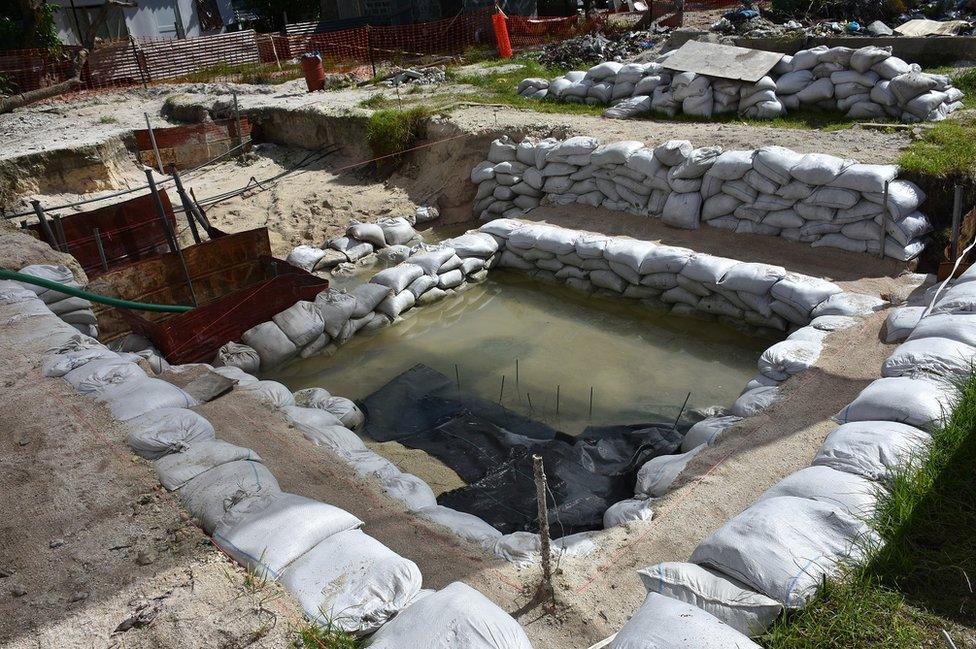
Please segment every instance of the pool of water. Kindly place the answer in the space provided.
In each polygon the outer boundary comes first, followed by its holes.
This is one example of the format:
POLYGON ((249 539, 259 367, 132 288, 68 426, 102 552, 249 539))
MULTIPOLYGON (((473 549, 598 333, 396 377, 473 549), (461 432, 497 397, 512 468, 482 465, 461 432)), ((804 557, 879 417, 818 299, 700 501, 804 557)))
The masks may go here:
POLYGON ((574 435, 590 424, 621 424, 676 417, 689 392, 688 408, 731 405, 749 379, 755 375, 758 355, 773 342, 720 324, 672 316, 620 300, 588 296, 568 288, 542 284, 522 274, 495 269, 486 282, 434 304, 411 309, 403 321, 374 333, 355 337, 333 355, 296 360, 265 377, 283 382, 292 390, 317 386, 353 399, 364 398, 413 365, 421 362, 460 382, 462 390, 493 401, 574 435))

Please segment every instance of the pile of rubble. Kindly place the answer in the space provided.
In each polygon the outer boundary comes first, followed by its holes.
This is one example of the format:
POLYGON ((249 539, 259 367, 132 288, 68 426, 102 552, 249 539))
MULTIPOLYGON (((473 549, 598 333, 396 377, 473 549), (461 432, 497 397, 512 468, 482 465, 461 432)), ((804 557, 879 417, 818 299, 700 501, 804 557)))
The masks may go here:
MULTIPOLYGON (((775 22, 751 7, 741 8, 728 12, 710 26, 710 31, 724 35, 754 38, 789 37, 829 37, 842 35, 876 37, 902 36, 883 20, 874 18, 885 14, 883 7, 858 6, 856 15, 860 17, 855 19, 804 21, 789 19, 782 23, 775 22)), ((944 20, 958 21, 951 31, 957 35, 971 35, 976 29, 976 22, 971 22, 962 17, 959 12, 950 12, 943 16, 944 20)), ((924 19, 925 15, 912 13, 899 16, 890 21, 893 25, 898 26, 915 19, 924 19)))
POLYGON ((389 86, 394 87, 406 84, 423 85, 433 85, 445 82, 446 76, 444 67, 427 67, 429 68, 411 69, 403 69, 398 71, 388 78, 384 83, 389 86))
POLYGON ((585 64, 599 63, 605 61, 621 61, 634 56, 654 46, 656 40, 662 34, 666 33, 667 29, 657 27, 647 31, 632 31, 610 38, 601 33, 588 34, 545 46, 538 60, 545 66, 569 69, 585 64))

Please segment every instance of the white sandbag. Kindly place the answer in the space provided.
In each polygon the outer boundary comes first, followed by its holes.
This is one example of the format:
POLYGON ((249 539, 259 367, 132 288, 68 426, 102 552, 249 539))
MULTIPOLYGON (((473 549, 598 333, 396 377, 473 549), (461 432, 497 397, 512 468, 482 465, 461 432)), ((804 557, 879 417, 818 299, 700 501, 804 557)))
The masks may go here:
POLYGON ((385 315, 391 319, 397 318, 400 314, 414 306, 416 299, 415 295, 409 290, 403 290, 398 293, 385 298, 381 303, 376 306, 376 312, 385 315))
POLYGON ((415 563, 398 555, 376 540, 356 528, 329 536, 291 563, 281 576, 281 583, 298 600, 308 617, 319 625, 331 624, 348 632, 363 634, 374 631, 406 607, 420 589, 422 577, 415 563))
MULTIPOLYGON (((377 223, 383 232, 385 244, 380 244, 385 246, 406 244, 418 237, 417 233, 407 220, 401 216, 382 219, 377 223)), ((496 166, 496 175, 498 170, 496 166)))
POLYGON ((133 452, 146 459, 155 460, 171 453, 180 452, 195 442, 215 438, 214 428, 208 420, 194 411, 183 408, 162 408, 147 413, 129 421, 127 441, 133 452))
POLYGON ((358 528, 364 523, 348 512, 330 505, 293 494, 281 493, 267 499, 251 500, 237 512, 231 525, 221 524, 216 527, 213 538, 216 545, 260 579, 278 579, 289 564, 322 541, 338 533, 358 528))
POLYGON ((278 382, 270 380, 262 380, 251 383, 238 384, 235 389, 245 392, 251 395, 266 407, 275 410, 294 405, 294 397, 287 387, 278 382))
POLYGON ((884 221, 886 225, 886 232, 901 245, 908 245, 914 240, 927 234, 933 230, 933 227, 927 216, 919 212, 914 212, 900 219, 883 219, 880 215, 874 218, 876 222, 884 221))
POLYGON ((118 355, 107 357, 89 360, 64 374, 64 378, 73 388, 84 394, 99 393, 107 389, 116 388, 128 382, 147 378, 145 372, 135 363, 125 360, 118 355))
POLYGON ((377 253, 377 258, 381 261, 387 264, 394 265, 404 262, 412 253, 411 247, 404 245, 393 245, 385 248, 377 253))
POLYGON ((843 292, 840 287, 826 280, 809 276, 789 273, 784 278, 772 286, 770 292, 774 298, 791 306, 803 313, 809 313, 819 304, 833 294, 843 292))
POLYGON ((699 192, 690 192, 688 193, 672 193, 666 201, 661 217, 663 222, 674 227, 693 230, 699 228, 699 218, 702 200, 699 192))
POLYGON ((364 442, 353 432, 344 426, 338 418, 330 412, 317 408, 306 408, 298 406, 284 406, 282 411, 288 421, 294 425, 307 440, 318 446, 325 446, 333 450, 353 450, 365 448, 364 442))
POLYGON ((574 136, 557 143, 551 148, 547 150, 545 157, 546 161, 557 161, 562 158, 573 156, 589 154, 600 145, 599 141, 595 138, 583 136, 574 136))
MULTIPOLYGON (((894 309, 886 317, 884 342, 889 343, 901 342, 909 338, 920 323, 925 307, 915 307, 907 306, 894 309)), ((960 341, 970 344, 976 344, 976 322, 974 322, 972 338, 960 341)), ((936 318, 945 317, 953 317, 937 315, 932 317, 936 318)), ((942 332, 936 337, 943 337, 942 332)), ((943 336, 952 338, 954 336, 943 336)))
POLYGON ((318 294, 314 302, 323 319, 325 333, 333 338, 337 337, 342 328, 352 316, 356 309, 357 304, 355 296, 333 289, 329 289, 318 294))
POLYGON ((895 472, 906 467, 911 460, 921 458, 931 440, 931 435, 919 429, 905 424, 886 421, 860 421, 842 425, 829 435, 815 457, 813 464, 864 477, 877 482, 888 482, 895 472))
POLYGON ((657 593, 693 605, 710 614, 744 635, 760 635, 778 617, 783 608, 779 602, 749 589, 739 582, 716 571, 690 563, 665 562, 639 570, 638 574, 648 593, 657 593))
MULTIPOLYGON (((892 181, 889 185, 888 204, 889 218, 901 219, 915 212, 921 204, 925 201, 926 195, 919 187, 910 181, 900 179, 892 181)), ((867 200, 883 205, 884 197, 882 192, 872 193, 863 194, 867 200)))
POLYGON ((706 446, 698 446, 689 451, 674 455, 664 455, 653 458, 644 463, 638 473, 634 491, 635 496, 654 497, 660 497, 664 495, 688 464, 706 446))
POLYGON ((688 140, 669 140, 654 149, 654 155, 663 165, 670 166, 677 166, 689 158, 693 152, 694 148, 688 140))
POLYGON ((46 377, 61 377, 80 367, 94 360, 105 360, 121 362, 122 360, 120 356, 106 348, 100 347, 87 348, 48 355, 43 358, 41 366, 41 374, 46 377))
POLYGON ((308 245, 302 244, 293 249, 286 258, 286 262, 292 265, 310 272, 312 271, 325 254, 325 250, 308 245))
POLYGON ((802 327, 792 332, 787 338, 787 340, 796 341, 807 341, 815 343, 822 344, 823 340, 828 336, 830 332, 819 329, 810 325, 802 327))
POLYGON ((790 173, 792 177, 802 182, 812 185, 822 185, 829 184, 840 176, 844 170, 853 164, 853 160, 846 160, 831 155, 814 153, 804 155, 796 165, 791 168, 790 173))
POLYGON ((895 349, 882 366, 882 377, 905 377, 943 381, 949 384, 956 385, 963 383, 970 377, 976 364, 976 348, 968 344, 947 338, 927 337, 907 341, 895 349))
POLYGON ((417 515, 447 528, 459 536, 486 549, 492 547, 497 540, 503 536, 501 532, 477 516, 439 505, 430 506, 417 510, 417 515))
POLYGON ((758 364, 759 369, 762 374, 776 381, 783 381, 794 375, 805 371, 814 365, 819 357, 823 347, 819 343, 797 340, 785 340, 773 345, 763 352, 759 359, 758 364))
POLYGON ((503 535, 497 540, 493 548, 493 554, 519 567, 524 567, 539 562, 540 542, 539 534, 527 532, 518 531, 503 535))
POLYGON ((911 65, 897 57, 892 56, 875 64, 871 69, 879 74, 882 78, 889 80, 901 75, 906 74, 912 71, 911 65))
POLYGON ((811 314, 814 318, 826 315, 855 316, 866 316, 886 307, 888 303, 880 298, 872 295, 844 292, 832 295, 815 307, 811 314))
POLYGON ((324 330, 324 321, 318 307, 312 302, 301 300, 273 317, 272 320, 291 341, 299 348, 306 346, 320 336, 324 330))
POLYGON ((416 279, 425 273, 424 268, 412 263, 406 262, 381 271, 373 276, 370 280, 370 282, 390 288, 396 293, 401 293, 416 279))
POLYGON ((651 520, 653 516, 652 500, 648 499, 626 499, 613 504, 604 512, 603 521, 603 526, 605 529, 633 522, 637 522, 651 520))
POLYGON ((464 281, 464 273, 459 269, 449 270, 438 275, 438 280, 437 287, 443 290, 454 288, 460 286, 464 281))
POLYGON ((160 408, 189 408, 198 404, 192 396, 173 384, 154 378, 137 378, 126 382, 106 388, 99 392, 96 398, 105 402, 116 419, 126 421, 160 408))
MULTIPOLYGON (((315 404, 306 407, 314 407, 328 412, 337 418, 342 426, 354 431, 362 427, 365 421, 365 416, 358 406, 352 400, 342 397, 332 395, 322 400, 317 393, 316 398, 307 400, 315 404)), ((298 393, 296 393, 296 405, 298 400, 298 393)))
POLYGON ((492 236, 484 232, 469 232, 449 240, 449 244, 460 258, 475 257, 485 259, 496 253, 499 248, 498 241, 492 236))
POLYGON ((742 420, 741 416, 730 415, 728 416, 710 417, 696 423, 690 428, 683 438, 680 450, 684 453, 688 452, 703 445, 712 445, 726 429, 742 420))
POLYGON ((194 477, 181 487, 179 492, 183 503, 190 515, 198 520, 205 532, 209 534, 232 512, 251 499, 280 493, 280 488, 274 477, 264 465, 256 461, 240 460, 220 464, 194 477))
POLYGON ((593 285, 598 287, 607 289, 619 293, 623 293, 629 282, 612 271, 606 270, 595 270, 590 272, 589 278, 593 285))
POLYGON ((817 104, 829 100, 833 97, 833 93, 834 87, 829 78, 819 78, 802 90, 799 91, 794 95, 801 104, 817 104))
POLYGON ((237 385, 253 384, 258 382, 258 379, 254 376, 234 366, 225 366, 221 367, 215 367, 212 371, 217 374, 233 380, 237 382, 237 385))
POLYGON ((594 150, 590 156, 590 163, 597 166, 612 166, 625 164, 630 155, 644 148, 643 143, 638 141, 630 141, 624 140, 602 145, 594 150))
POLYGON ((236 367, 247 373, 255 373, 259 371, 260 367, 260 357, 257 351, 248 345, 240 344, 232 341, 223 345, 218 351, 213 363, 216 366, 236 367))
POLYGON ((737 416, 742 417, 748 417, 760 413, 779 400, 780 396, 778 386, 763 386, 747 391, 737 398, 732 408, 732 413, 737 416))
MULTIPOLYGON (((968 313, 953 314, 947 313, 943 314, 932 314, 919 319, 908 337, 909 342, 926 339, 948 339, 976 347, 976 316, 968 313)), ((925 307, 905 307, 920 313, 925 307)))
POLYGON ((386 244, 384 232, 380 225, 373 223, 364 223, 353 221, 346 231, 346 236, 357 241, 366 242, 377 248, 384 247, 386 244))
POLYGON ((180 451, 162 456, 154 462, 154 469, 161 483, 167 490, 175 491, 197 476, 217 466, 231 462, 247 460, 261 463, 261 459, 254 451, 215 439, 198 439, 191 445, 183 447, 180 451))
POLYGON ((791 180, 790 171, 802 159, 802 155, 780 146, 765 146, 756 150, 753 159, 753 168, 767 178, 781 185, 787 184, 791 180))
POLYGON ((445 649, 449 647, 460 649, 531 649, 531 645, 520 624, 478 591, 460 582, 453 582, 446 587, 413 603, 380 629, 370 640, 370 649, 445 649))
POLYGON ((870 384, 857 396, 853 402, 841 410, 833 419, 841 423, 864 421, 884 421, 899 422, 927 430, 932 430, 939 426, 944 416, 950 415, 956 396, 955 391, 933 382, 905 377, 887 377, 876 380, 870 384))
POLYGON ((265 369, 271 369, 298 354, 298 346, 272 321, 266 321, 246 330, 242 336, 243 343, 254 349, 260 358, 261 367, 265 369))
POLYGON ((311 388, 307 388, 296 391, 293 396, 295 405, 307 408, 317 408, 327 410, 329 401, 332 397, 330 393, 323 388, 315 387, 311 388))
POLYGON ((637 94, 633 96, 622 100, 618 103, 604 111, 603 116, 607 118, 616 119, 629 119, 644 115, 650 112, 652 108, 652 101, 649 94, 637 94))
POLYGON ((860 560, 868 547, 878 542, 877 535, 869 526, 837 507, 818 501, 785 496, 758 501, 709 536, 693 553, 691 562, 711 567, 726 575, 737 579, 789 608, 799 608, 812 598, 824 575, 835 575, 843 562, 860 560))
POLYGON ((759 649, 759 645, 697 606, 650 591, 641 607, 616 635, 608 649, 701 649, 706 647, 710 649, 759 649))
POLYGON ((363 318, 376 309, 381 302, 394 293, 394 291, 388 287, 377 283, 370 282, 359 285, 352 290, 349 294, 356 299, 356 305, 350 317, 356 319, 363 318))
POLYGON ((778 497, 788 496, 820 501, 840 508, 847 513, 861 520, 870 520, 874 513, 879 495, 884 491, 879 484, 860 475, 838 470, 822 464, 808 467, 789 475, 764 492, 757 501, 778 497))
POLYGON ((745 173, 752 169, 752 163, 754 151, 750 150, 744 151, 726 151, 717 156, 708 171, 709 175, 713 175, 722 180, 737 180, 743 177, 745 173))

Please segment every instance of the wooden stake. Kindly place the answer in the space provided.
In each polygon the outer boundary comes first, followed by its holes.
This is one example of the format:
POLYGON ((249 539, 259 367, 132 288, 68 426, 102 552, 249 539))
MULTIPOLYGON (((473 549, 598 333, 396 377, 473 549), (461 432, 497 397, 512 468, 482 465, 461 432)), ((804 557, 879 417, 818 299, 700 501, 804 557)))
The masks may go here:
POLYGON ((50 246, 59 252, 63 252, 60 247, 60 244, 56 238, 52 230, 44 212, 38 200, 33 200, 31 203, 38 218, 41 229, 50 246))
POLYGON ((962 212, 962 189, 958 184, 954 188, 954 198, 952 218, 951 243, 951 250, 952 252, 950 261, 954 262, 957 260, 959 251, 958 249, 962 212))
POLYGON ((144 114, 151 143, 154 153, 159 173, 165 174, 158 147, 148 113, 144 113, 144 114))
POLYGON ((502 375, 501 382, 499 397, 499 404, 501 404, 503 399, 504 388, 505 382, 505 375, 502 375))
POLYGON ((543 579, 540 585, 540 593, 547 601, 552 599, 554 593, 552 582, 551 553, 550 534, 548 516, 547 493, 547 479, 544 471, 543 458, 538 455, 533 455, 533 466, 537 497, 541 562, 543 573, 543 579))
POLYGON ((146 169, 146 174, 150 191, 155 200, 157 212, 162 222, 163 229, 166 234, 173 252, 175 252, 179 260, 189 291, 191 300, 194 307, 198 306, 197 300, 187 265, 175 233, 171 227, 171 225, 167 218, 153 177, 153 173, 151 169, 146 169))
POLYGON ((103 245, 99 228, 93 228, 93 234, 103 270, 108 272, 108 264, 103 245))
POLYGON ((880 237, 880 250, 879 257, 884 260, 885 254, 885 245, 888 216, 889 181, 885 181, 883 195, 883 202, 882 219, 880 237))

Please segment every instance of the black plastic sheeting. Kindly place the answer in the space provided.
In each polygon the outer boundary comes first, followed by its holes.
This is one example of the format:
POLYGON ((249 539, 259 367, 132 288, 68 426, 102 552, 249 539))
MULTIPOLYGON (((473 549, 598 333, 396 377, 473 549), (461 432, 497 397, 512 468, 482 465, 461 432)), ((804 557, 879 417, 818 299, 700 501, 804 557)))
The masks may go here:
POLYGON ((632 497, 637 471, 650 458, 676 452, 689 425, 663 422, 617 426, 590 426, 579 436, 570 436, 490 402, 459 391, 454 380, 420 363, 389 382, 362 402, 367 421, 364 432, 375 441, 396 441, 407 447, 421 449, 453 469, 468 484, 438 497, 442 505, 479 516, 504 533, 539 530, 532 455, 542 456, 549 487, 550 528, 554 537, 602 528, 603 512, 615 502, 632 497))

